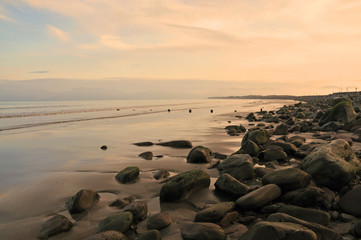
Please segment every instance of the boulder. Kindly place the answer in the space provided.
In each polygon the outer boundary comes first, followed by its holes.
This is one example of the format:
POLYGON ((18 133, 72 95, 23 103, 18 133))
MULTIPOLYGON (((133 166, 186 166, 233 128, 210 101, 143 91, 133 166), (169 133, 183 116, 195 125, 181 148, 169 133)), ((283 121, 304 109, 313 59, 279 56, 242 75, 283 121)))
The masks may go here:
POLYGON ((153 158, 153 153, 150 151, 146 151, 148 152, 144 152, 138 155, 140 157, 146 160, 152 160, 153 158))
POLYGON ((277 126, 274 132, 274 135, 287 135, 288 133, 288 126, 285 124, 281 124, 277 126))
POLYGON ((161 234, 158 230, 152 229, 154 230, 150 230, 142 233, 137 236, 136 240, 161 240, 162 238, 161 234))
POLYGON ((259 148, 257 144, 250 140, 247 140, 238 151, 233 154, 248 154, 253 157, 257 156, 257 153, 258 155, 260 149, 259 148))
POLYGON ((235 203, 233 202, 222 202, 214 205, 208 208, 202 210, 197 213, 195 217, 195 222, 211 222, 216 223, 223 219, 227 213, 233 211, 235 207, 235 203))
POLYGON ((298 148, 293 144, 288 142, 284 142, 279 140, 278 141, 274 141, 269 144, 269 146, 275 146, 273 145, 281 147, 285 152, 289 154, 293 154, 297 152, 298 150, 298 148))
POLYGON ((127 183, 132 181, 136 179, 139 175, 139 168, 134 166, 129 166, 131 167, 128 167, 119 172, 115 177, 118 182, 123 183, 127 183))
POLYGON ((269 184, 269 185, 264 186, 257 189, 237 199, 236 204, 239 209, 243 210, 247 210, 256 209, 261 207, 267 204, 280 197, 281 195, 281 190, 277 185, 273 184, 269 184))
POLYGON ((316 209, 307 208, 291 205, 284 205, 286 206, 282 206, 278 211, 281 213, 284 213, 303 220, 310 222, 317 223, 326 227, 330 220, 330 214, 324 211, 316 209))
POLYGON ((348 101, 341 101, 336 104, 326 111, 320 120, 319 125, 322 126, 328 122, 335 121, 340 122, 346 125, 347 124, 351 123, 356 120, 356 114, 353 108, 351 103, 348 101))
POLYGON ((242 140, 242 147, 249 139, 258 145, 264 144, 268 142, 272 134, 269 131, 265 130, 254 130, 252 131, 248 131, 245 135, 242 140))
POLYGON ((225 229, 225 232, 227 236, 227 240, 237 240, 248 230, 247 226, 246 226, 242 224, 235 224, 225 229))
POLYGON ((310 186, 310 187, 294 190, 286 193, 282 196, 281 201, 288 204, 304 207, 326 207, 328 199, 326 194, 325 191, 320 188, 314 186, 310 186))
POLYGON ((298 224, 285 222, 271 222, 261 221, 251 226, 249 230, 238 239, 241 240, 261 240, 265 239, 270 240, 311 240, 316 240, 317 236, 314 232, 307 228, 298 224))
POLYGON ((268 174, 275 171, 275 169, 274 168, 262 167, 255 167, 254 170, 255 174, 259 177, 261 178, 267 174, 268 174))
POLYGON ((205 172, 201 170, 192 170, 187 172, 179 174, 170 179, 167 183, 162 186, 160 193, 160 202, 170 202, 179 200, 188 197, 191 192, 204 188, 208 188, 210 184, 210 179, 209 175, 205 172))
POLYGON ((121 198, 117 199, 114 201, 108 204, 109 207, 115 207, 121 209, 123 208, 131 202, 133 202, 133 197, 128 197, 124 198, 121 198))
POLYGON ((326 123, 321 127, 321 131, 338 131, 338 130, 343 128, 344 126, 345 125, 339 122, 331 121, 326 123))
POLYGON ((147 224, 147 228, 150 230, 154 229, 159 230, 160 230, 167 227, 171 224, 171 219, 169 214, 167 213, 161 212, 150 216, 148 219, 147 224))
POLYGON ((360 163, 356 156, 354 152, 346 141, 338 139, 326 144, 322 145, 316 148, 308 155, 304 158, 301 164, 300 168, 304 171, 311 175, 313 179, 317 184, 328 187, 332 189, 338 189, 342 188, 346 184, 348 184, 350 180, 354 178, 356 173, 360 167, 360 163))
POLYGON ((82 240, 127 240, 126 236, 123 234, 119 232, 115 231, 107 231, 99 233, 90 236, 82 240))
POLYGON ((138 201, 140 202, 133 202, 126 205, 123 209, 124 211, 128 211, 132 213, 135 221, 145 219, 148 211, 148 207, 146 202, 142 201, 138 201))
POLYGON ((349 191, 342 197, 341 198, 339 203, 340 207, 343 211, 359 217, 361 217, 361 203, 360 205, 361 199, 361 185, 358 185, 349 191))
POLYGON ((103 232, 111 230, 116 231, 123 233, 124 233, 129 230, 133 222, 133 214, 130 212, 126 211, 109 216, 102 220, 99 224, 97 232, 103 232))
POLYGON ((194 147, 189 153, 187 157, 187 163, 207 163, 211 161, 211 153, 210 149, 207 148, 202 146, 196 146, 198 147, 194 147))
POLYGON ((47 239, 52 236, 56 235, 60 233, 70 231, 73 226, 72 222, 69 219, 62 215, 58 214, 56 214, 56 215, 49 219, 45 222, 43 223, 39 234, 38 233, 38 238, 41 239, 47 239))
POLYGON ((220 176, 215 183, 216 190, 218 190, 237 198, 244 195, 249 191, 249 187, 246 185, 240 182, 229 174, 225 173, 220 176))
POLYGON ((251 157, 247 154, 236 154, 230 156, 221 162, 217 167, 221 174, 227 173, 239 180, 242 180, 249 179, 253 178, 253 161, 251 157))
POLYGON ((287 159, 287 155, 283 150, 275 149, 267 149, 264 153, 264 160, 267 161, 275 161, 273 160, 280 161, 286 161, 287 159))
POLYGON ((262 184, 264 185, 271 184, 275 184, 281 188, 283 193, 284 192, 291 191, 297 189, 306 187, 310 183, 311 179, 311 176, 307 173, 297 168, 288 168, 276 171, 275 171, 266 175, 262 178, 262 184))
POLYGON ((169 171, 165 169, 159 169, 159 170, 153 173, 153 175, 154 179, 159 180, 164 178, 168 178, 170 175, 169 171))
POLYGON ((181 224, 181 234, 183 239, 186 240, 194 240, 198 239, 207 240, 225 240, 226 236, 223 229, 219 226, 213 223, 203 223, 199 222, 197 223, 185 223, 181 224))
POLYGON ((157 145, 170 147, 177 148, 191 148, 193 147, 191 142, 187 140, 174 140, 176 141, 171 141, 159 143, 155 144, 157 145))
POLYGON ((299 147, 303 145, 306 141, 306 138, 299 136, 294 136, 290 138, 289 137, 288 142, 289 142, 293 144, 297 147, 299 147))
POLYGON ((66 206, 70 214, 77 214, 85 211, 89 209, 93 206, 98 202, 100 197, 99 194, 91 190, 85 189, 79 191, 79 192, 66 202, 66 206))

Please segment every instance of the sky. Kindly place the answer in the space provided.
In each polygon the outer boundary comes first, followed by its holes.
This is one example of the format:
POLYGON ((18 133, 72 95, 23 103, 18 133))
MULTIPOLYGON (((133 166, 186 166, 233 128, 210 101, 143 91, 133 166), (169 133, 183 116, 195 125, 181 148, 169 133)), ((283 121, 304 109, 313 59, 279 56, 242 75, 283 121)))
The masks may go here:
POLYGON ((361 0, 314 0, 310 1, 292 0, 96 0, 0 0, 0 78, 2 82, 39 79, 68 79, 103 81, 129 79, 166 82, 183 81, 191 86, 193 81, 204 81, 204 89, 213 81, 229 85, 229 95, 268 94, 325 94, 340 91, 361 89, 361 0))

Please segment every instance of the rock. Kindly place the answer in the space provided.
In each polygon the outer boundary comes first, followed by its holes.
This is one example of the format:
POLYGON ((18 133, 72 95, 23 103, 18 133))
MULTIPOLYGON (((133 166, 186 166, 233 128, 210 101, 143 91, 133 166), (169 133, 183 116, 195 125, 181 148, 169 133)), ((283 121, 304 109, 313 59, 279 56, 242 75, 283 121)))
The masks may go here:
POLYGON ((227 239, 232 240, 237 240, 248 230, 247 226, 246 226, 242 224, 235 224, 225 229, 225 232, 227 236, 227 239))
POLYGON ((139 175, 139 168, 134 166, 130 166, 132 167, 128 167, 119 172, 115 177, 118 182, 123 183, 127 183, 132 181, 136 179, 139 175))
POLYGON ((344 126, 345 125, 339 122, 331 121, 326 123, 321 127, 321 131, 338 131, 338 130, 343 128, 344 126))
POLYGON ((225 240, 226 236, 223 229, 219 226, 213 223, 202 223, 198 222, 200 223, 185 223, 181 224, 181 230, 182 238, 185 240, 196 240, 200 239, 205 240, 225 240))
POLYGON ((146 202, 142 201, 138 201, 140 202, 134 202, 127 204, 123 210, 131 212, 135 221, 145 219, 148 211, 148 207, 146 202))
POLYGON ((82 240, 127 240, 127 238, 122 233, 115 231, 106 231, 104 232, 98 233, 88 237, 82 240))
POLYGON ((167 213, 161 212, 150 216, 148 219, 147 224, 147 228, 150 230, 154 229, 159 230, 160 230, 167 227, 171 224, 171 219, 169 214, 167 213))
POLYGON ((120 209, 124 208, 127 205, 132 202, 133 202, 133 197, 126 197, 128 198, 117 199, 109 204, 110 207, 116 207, 120 209))
POLYGON ((311 176, 307 173, 299 169, 295 168, 287 168, 281 170, 275 171, 266 175, 262 178, 262 184, 264 185, 271 184, 275 184, 281 188, 283 193, 284 192, 290 191, 305 187, 310 183, 311 179, 311 176))
POLYGON ((288 126, 285 124, 281 124, 277 126, 275 130, 274 135, 287 135, 288 133, 288 126))
POLYGON ((236 222, 236 221, 239 217, 240 216, 238 212, 236 211, 231 211, 233 212, 228 212, 222 219, 219 223, 219 225, 223 228, 224 228, 236 222))
POLYGON ((72 222, 69 219, 62 215, 56 214, 56 215, 49 219, 45 222, 42 225, 40 232, 38 236, 39 239, 47 239, 52 236, 56 235, 60 233, 70 231, 73 226, 72 222))
POLYGON ((196 146, 198 147, 194 147, 189 153, 187 157, 187 163, 207 163, 211 161, 211 152, 208 148, 201 146, 196 146))
POLYGON ((357 221, 354 227, 354 231, 357 236, 361 236, 361 220, 360 219, 358 220, 357 221))
POLYGON ((349 191, 342 197, 341 198, 339 203, 340 207, 343 211, 359 217, 361 217, 361 203, 360 205, 361 199, 361 185, 358 185, 349 191))
POLYGON ((151 146, 155 145, 151 142, 139 142, 137 143, 133 143, 134 145, 139 146, 151 146))
POLYGON ((307 228, 295 223, 289 223, 271 222, 261 221, 251 226, 249 230, 238 239, 241 240, 264 240, 262 239, 272 240, 317 240, 317 235, 312 231, 307 228))
POLYGON ((275 169, 266 167, 258 167, 254 168, 254 171, 257 176, 261 178, 267 174, 268 174, 275 171, 275 169))
POLYGON ((248 131, 245 135, 242 140, 242 147, 249 139, 258 145, 264 144, 268 142, 272 134, 269 131, 265 130, 256 130, 252 131, 248 131))
POLYGON ((236 203, 237 207, 241 209, 242 210, 248 210, 255 209, 259 208, 280 197, 281 195, 281 190, 277 185, 273 184, 269 184, 269 185, 264 186, 257 189, 237 199, 236 203))
POLYGON ((324 114, 324 112, 322 111, 317 111, 316 116, 315 114, 315 119, 319 120, 320 119, 321 119, 324 114))
POLYGON ((194 222, 214 222, 214 223, 218 222, 224 218, 227 213, 233 211, 235 207, 235 203, 233 202, 222 202, 214 205, 208 208, 202 210, 196 214, 194 222))
POLYGON ((138 155, 140 157, 146 160, 152 160, 153 158, 153 153, 150 151, 146 151, 148 152, 144 152, 138 155))
POLYGON ((162 238, 161 234, 158 230, 152 229, 154 230, 150 230, 140 234, 141 235, 137 236, 136 240, 161 240, 162 238))
POLYGON ((306 118, 305 114, 303 112, 299 112, 295 117, 298 119, 302 119, 306 118))
POLYGON ((339 139, 338 140, 334 140, 330 143, 322 145, 313 150, 308 156, 304 158, 301 164, 300 168, 311 175, 313 179, 317 184, 328 187, 332 189, 338 189, 342 188, 346 184, 348 184, 350 180, 354 178, 356 173, 360 167, 360 163, 355 154, 347 142, 343 140, 339 139))
POLYGON ((278 210, 282 207, 286 205, 287 204, 280 202, 278 202, 273 204, 267 205, 265 206, 260 209, 260 213, 264 213, 268 214, 278 212, 278 210))
POLYGON ((325 191, 317 187, 311 186, 310 187, 299 189, 286 193, 282 196, 281 201, 286 203, 289 204, 304 207, 321 207, 323 208, 327 206, 327 197, 325 191))
POLYGON ((337 97, 333 99, 332 102, 332 106, 334 106, 339 103, 345 101, 349 102, 352 106, 352 100, 348 97, 337 97))
POLYGON ((347 124, 351 123, 356 120, 356 114, 353 108, 351 103, 347 101, 341 101, 336 104, 326 111, 320 120, 319 125, 322 126, 328 122, 335 121, 340 122, 346 125, 347 124))
POLYGON ((93 206, 98 202, 100 197, 99 194, 91 190, 85 189, 79 191, 79 192, 66 202, 66 206, 70 214, 77 214, 85 211, 89 209, 93 206))
POLYGON ((257 144, 250 140, 249 140, 245 142, 244 145, 243 144, 240 150, 233 154, 248 154, 253 157, 258 155, 260 149, 259 148, 257 144))
POLYGON ((317 209, 305 208, 292 205, 285 205, 279 209, 279 212, 284 213, 303 220, 319 224, 325 226, 329 223, 331 217, 329 213, 317 209))
POLYGON ((255 113, 249 113, 246 117, 247 120, 252 121, 256 121, 257 120, 254 114, 255 113))
POLYGON ((204 188, 208 188, 210 184, 210 179, 209 175, 205 172, 201 170, 192 170, 187 172, 179 174, 170 179, 167 183, 162 186, 160 193, 160 202, 170 202, 179 200, 188 197, 191 192, 204 188))
POLYGON ((187 140, 174 140, 176 141, 171 141, 167 142, 157 143, 156 145, 166 146, 176 148, 191 148, 193 147, 191 142, 187 140))
POLYGON ((160 169, 153 174, 154 179, 159 180, 159 179, 168 178, 170 175, 169 171, 165 169, 160 169))
POLYGON ((298 149, 294 144, 287 142, 278 141, 274 141, 270 143, 269 146, 273 146, 275 145, 281 147, 285 152, 289 154, 293 154, 297 152, 298 150, 298 149))
POLYGON ((340 239, 340 235, 335 231, 331 229, 316 223, 311 223, 294 217, 287 214, 281 213, 276 213, 269 216, 268 215, 267 221, 274 222, 288 222, 298 224, 303 226, 311 230, 316 233, 317 237, 317 239, 324 240, 333 240, 340 239))
POLYGON ((215 183, 216 190, 218 190, 226 193, 227 194, 237 198, 244 195, 249 191, 249 187, 246 185, 240 182, 229 174, 225 173, 220 176, 215 183))
POLYGON ((126 211, 109 216, 102 220, 99 224, 97 232, 103 232, 111 230, 116 231, 123 233, 124 233, 129 230, 133 222, 133 214, 130 212, 126 211))
POLYGON ((238 180, 242 180, 249 179, 253 178, 253 161, 251 157, 247 154, 236 154, 230 156, 221 162, 217 167, 220 172, 220 174, 228 173, 229 174, 238 180))
POLYGON ((273 160, 280 161, 286 161, 287 159, 287 155, 284 151, 276 149, 267 149, 264 154, 264 160, 267 161, 275 161, 273 160))
POLYGON ((297 147, 301 147, 306 141, 307 140, 303 137, 299 136, 292 136, 294 137, 289 138, 288 142, 292 143, 293 144, 297 147))
POLYGON ((100 147, 100 149, 105 151, 105 149, 106 151, 108 147, 105 145, 104 145, 100 147))

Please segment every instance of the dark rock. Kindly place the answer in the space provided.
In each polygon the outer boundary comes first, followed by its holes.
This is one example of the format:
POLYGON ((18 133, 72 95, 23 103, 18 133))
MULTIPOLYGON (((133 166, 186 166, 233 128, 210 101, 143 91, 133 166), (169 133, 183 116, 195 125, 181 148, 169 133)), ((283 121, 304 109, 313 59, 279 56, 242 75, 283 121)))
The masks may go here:
POLYGON ((273 149, 268 149, 265 151, 264 160, 267 161, 275 161, 273 160, 280 161, 286 161, 287 159, 287 155, 283 150, 273 149))
POLYGON ((208 208, 202 210, 196 214, 194 222, 214 222, 214 223, 218 222, 224 218, 227 213, 233 211, 235 207, 235 203, 233 202, 222 202, 214 205, 208 208))
POLYGON ((276 203, 268 205, 265 206, 260 209, 260 213, 264 213, 268 214, 278 212, 278 210, 282 207, 286 205, 285 203, 279 202, 277 203, 276 203))
POLYGON ((72 222, 69 219, 62 215, 56 214, 56 215, 49 219, 45 222, 42 225, 40 232, 38 236, 39 239, 47 239, 52 236, 56 235, 60 233, 70 231, 73 226, 72 222))
POLYGON ((314 207, 318 206, 323 208, 327 206, 327 196, 324 190, 321 189, 317 187, 311 186, 306 188, 294 190, 287 193, 282 196, 281 201, 286 203, 289 204, 304 207, 314 207))
POLYGON ((248 131, 245 135, 242 140, 242 147, 249 139, 258 145, 264 144, 268 142, 272 134, 269 131, 265 130, 256 130, 252 131, 248 131))
POLYGON ((133 202, 133 197, 126 197, 128 198, 117 199, 109 204, 110 207, 115 207, 121 209, 123 208, 130 203, 133 202))
POLYGON ((218 166, 218 170, 219 170, 221 174, 226 173, 230 174, 232 176, 238 180, 242 180, 249 179, 253 178, 253 161, 251 157, 247 154, 236 154, 230 156, 226 159, 221 162, 218 166))
POLYGON ((155 145, 151 142, 139 142, 137 143, 133 143, 134 145, 139 146, 151 146, 155 145))
POLYGON ((171 224, 171 219, 169 214, 167 213, 161 212, 150 216, 148 219, 147 224, 147 228, 150 230, 154 229, 159 230, 160 230, 167 227, 171 224))
POLYGON ((297 147, 301 147, 306 141, 306 138, 299 136, 294 136, 290 138, 289 138, 288 142, 292 143, 293 144, 297 147))
POLYGON ((133 202, 126 205, 123 210, 126 211, 131 212, 133 215, 134 220, 136 221, 140 220, 145 219, 148 211, 148 207, 146 202, 142 201, 138 201, 140 202, 133 202))
POLYGON ((128 167, 119 172, 115 177, 118 182, 123 183, 127 183, 132 181, 136 179, 139 175, 139 168, 134 166, 130 166, 132 167, 128 167))
POLYGON ((249 140, 245 142, 244 145, 243 144, 240 150, 233 154, 248 154, 253 157, 257 155, 260 149, 259 148, 257 144, 250 140, 249 140))
POLYGON ((127 211, 128 212, 123 212, 112 215, 107 217, 100 222, 98 228, 98 233, 107 231, 112 230, 124 233, 129 230, 133 222, 133 215, 132 213, 127 211))
POLYGON ((204 188, 208 188, 210 184, 210 179, 209 175, 205 172, 201 170, 192 170, 187 172, 179 174, 175 176, 162 186, 160 193, 160 202, 170 202, 179 200, 187 197, 191 192, 204 188))
POLYGON ((225 229, 225 232, 227 236, 227 239, 232 240, 237 240, 248 230, 247 226, 246 226, 242 224, 235 224, 225 229))
POLYGON ((281 207, 278 212, 284 213, 303 220, 319 224, 325 226, 329 223, 331 217, 330 214, 324 211, 316 209, 306 208, 301 207, 292 205, 288 205, 281 207))
POLYGON ((249 187, 246 185, 240 182, 229 174, 225 173, 220 176, 214 184, 217 190, 224 192, 227 194, 237 198, 244 195, 249 191, 249 187))
POLYGON ((248 210, 255 209, 259 208, 280 197, 281 195, 281 190, 277 185, 273 184, 269 184, 269 185, 264 186, 257 189, 237 199, 236 203, 237 207, 241 209, 242 210, 248 210))
POLYGON ((105 231, 107 232, 103 232, 95 234, 84 239, 82 240, 127 240, 126 236, 119 232, 115 231, 105 231))
POLYGON ((353 108, 351 103, 347 101, 341 101, 336 104, 326 111, 320 120, 320 126, 322 126, 328 122, 335 121, 340 122, 344 124, 347 124, 352 122, 356 120, 356 114, 353 108))
POLYGON ((315 120, 316 118, 317 120, 321 119, 324 114, 324 112, 320 111, 318 111, 315 116, 315 120))
POLYGON ((157 143, 156 145, 166 146, 176 148, 192 148, 192 143, 190 141, 186 140, 176 140, 174 141, 165 142, 161 143, 157 143))
POLYGON ((247 120, 252 121, 256 121, 257 119, 254 114, 255 113, 249 113, 246 117, 247 120))
POLYGON ((262 167, 257 167, 253 169, 255 170, 254 171, 257 176, 261 178, 267 174, 268 174, 272 172, 276 170, 272 168, 262 167))
POLYGON ((213 223, 202 223, 198 222, 200 223, 185 223, 181 224, 181 230, 182 238, 185 240, 216 240, 225 240, 226 236, 223 229, 219 226, 213 223))
POLYGON ((159 180, 159 179, 168 178, 170 175, 169 171, 165 169, 160 169, 153 174, 154 179, 159 180))
POLYGON ((150 230, 148 231, 147 231, 143 233, 142 233, 138 236, 137 236, 136 240, 161 240, 162 238, 161 233, 157 230, 150 230))
POLYGON ((345 125, 339 122, 331 121, 326 123, 321 127, 321 131, 338 131, 338 130, 343 128, 344 126, 345 125))
POLYGON ((103 150, 107 150, 108 147, 105 145, 104 145, 100 147, 102 151, 103 150))
POLYGON ((310 174, 315 182, 320 185, 328 187, 332 189, 338 189, 342 188, 346 184, 348 184, 351 179, 354 178, 357 171, 360 167, 360 163, 355 154, 347 142, 339 139, 340 140, 334 140, 330 143, 322 145, 313 150, 301 163, 301 169, 310 174))
POLYGON ((153 153, 150 151, 146 151, 148 152, 144 152, 138 155, 140 157, 146 160, 152 160, 153 158, 153 153))
POLYGON ((359 186, 356 186, 345 194, 340 200, 340 208, 345 212, 352 214, 356 216, 361 217, 361 203, 360 205, 361 199, 361 185, 357 185, 359 186))
POLYGON ((231 225, 232 224, 236 222, 236 221, 239 217, 240 216, 238 212, 236 211, 231 211, 233 212, 228 212, 222 219, 219 223, 219 225, 223 228, 224 228, 231 225))
POLYGON ((287 135, 288 133, 288 126, 285 124, 281 124, 277 126, 275 130, 274 135, 287 135))
POLYGON ((361 236, 361 219, 357 220, 357 221, 354 227, 354 231, 357 236, 361 236))
POLYGON ((264 239, 271 240, 317 240, 317 235, 312 231, 307 228, 302 226, 298 224, 285 222, 284 223, 276 222, 271 222, 261 221, 251 226, 249 230, 238 239, 241 240, 262 240, 264 239))
POLYGON ((216 152, 212 152, 211 155, 211 157, 222 160, 227 158, 227 155, 216 152))
POLYGON ((299 112, 295 117, 298 119, 305 119, 306 117, 304 113, 303 112, 299 112))
POLYGON ((211 161, 211 152, 208 148, 201 146, 196 146, 198 147, 194 147, 189 153, 187 157, 187 162, 190 163, 207 163, 211 161))
POLYGON ((287 168, 281 170, 275 171, 266 175, 262 178, 262 184, 264 185, 271 184, 275 184, 281 188, 283 193, 284 192, 291 191, 297 189, 306 187, 310 182, 311 180, 311 176, 307 173, 299 169, 295 168, 287 168))
POLYGON ((298 150, 298 149, 294 144, 287 142, 283 142, 279 140, 278 141, 274 141, 269 144, 269 146, 275 145, 281 147, 283 150, 284 151, 289 154, 293 154, 297 152, 298 150))
POLYGON ((66 202, 66 206, 70 214, 75 214, 83 212, 89 209, 96 204, 99 200, 100 195, 91 190, 84 189, 79 191, 79 192, 66 202))

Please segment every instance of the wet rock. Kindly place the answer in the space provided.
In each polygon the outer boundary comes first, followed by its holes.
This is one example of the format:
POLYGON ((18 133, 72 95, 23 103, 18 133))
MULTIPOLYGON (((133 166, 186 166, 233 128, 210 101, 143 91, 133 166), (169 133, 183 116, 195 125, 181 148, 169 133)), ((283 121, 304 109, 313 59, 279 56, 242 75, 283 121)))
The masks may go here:
POLYGON ((43 223, 40 232, 38 236, 39 239, 47 239, 52 236, 56 235, 60 233, 70 231, 73 226, 72 222, 67 218, 65 216, 57 214, 43 223))
POLYGON ((235 203, 233 202, 221 202, 203 210, 202 210, 196 214, 195 218, 195 222, 214 222, 214 223, 218 222, 224 218, 227 213, 233 211, 235 207, 235 203))
POLYGON ((250 140, 247 141, 243 144, 245 145, 242 145, 241 149, 234 153, 235 154, 248 154, 253 157, 258 155, 260 149, 259 148, 257 144, 250 140))
POLYGON ((291 191, 297 189, 306 187, 310 182, 311 180, 311 176, 307 173, 299 169, 295 168, 288 168, 286 169, 279 170, 268 174, 263 177, 262 180, 263 185, 271 184, 275 184, 281 188, 283 193, 284 192, 291 191))
POLYGON ((160 193, 160 202, 170 202, 179 200, 188 197, 191 192, 204 188, 208 188, 210 184, 210 179, 209 175, 205 172, 201 170, 192 170, 187 172, 179 174, 175 176, 162 186, 160 193))
POLYGON ((226 236, 223 229, 219 226, 215 224, 211 223, 202 223, 198 222, 200 223, 185 223, 181 224, 181 230, 182 238, 185 240, 194 240, 198 239, 207 240, 225 240, 226 236))
POLYGON ((115 231, 106 231, 104 232, 98 233, 88 237, 82 240, 127 240, 126 236, 119 232, 115 231))
POLYGON ((227 194, 237 198, 244 195, 249 191, 249 187, 246 185, 240 182, 229 174, 225 173, 220 176, 215 183, 215 186, 217 190, 224 192, 227 194))
POLYGON ((139 146, 151 146, 155 145, 151 142, 139 142, 137 143, 133 143, 134 145, 139 146))
POLYGON ((187 163, 207 163, 211 161, 211 152, 208 148, 201 146, 196 146, 198 147, 194 147, 189 153, 187 157, 187 163))
POLYGON ((326 123, 321 127, 321 131, 338 131, 338 130, 343 128, 344 126, 345 125, 339 122, 332 121, 327 123, 326 123))
POLYGON ((249 179, 253 178, 253 161, 251 157, 247 154, 236 154, 230 156, 226 159, 221 162, 217 167, 220 172, 220 174, 228 173, 229 174, 238 180, 242 180, 249 179))
POLYGON ((299 136, 294 136, 290 138, 289 139, 288 141, 293 144, 297 147, 301 147, 306 141, 306 138, 299 136))
POLYGON ((91 190, 85 189, 79 191, 79 192, 66 202, 66 206, 70 214, 76 214, 81 213, 89 209, 96 204, 99 200, 100 196, 95 192, 91 190))
POLYGON ((255 170, 254 171, 257 176, 261 178, 267 174, 268 174, 272 172, 276 170, 272 168, 262 167, 257 167, 253 169, 255 170))
POLYGON ((289 154, 293 154, 297 152, 298 150, 298 149, 294 144, 287 142, 283 142, 279 140, 278 141, 274 141, 269 144, 269 146, 273 146, 275 145, 281 147, 285 152, 289 154))
POLYGON ((306 240, 304 239, 311 240, 316 240, 317 236, 314 232, 305 227, 298 224, 293 223, 289 223, 271 222, 261 221, 251 226, 249 230, 238 239, 241 240, 259 240, 263 239, 272 240, 306 240))
POLYGON ((315 182, 320 185, 328 187, 332 189, 338 189, 342 188, 346 184, 348 184, 350 180, 354 178, 357 171, 360 167, 360 163, 355 154, 347 142, 343 140, 337 139, 339 140, 334 140, 330 143, 322 145, 313 150, 307 157, 305 157, 301 164, 301 169, 310 174, 315 182))
POLYGON ((281 124, 277 126, 275 130, 274 135, 287 135, 288 133, 288 126, 285 124, 281 124))
POLYGON ((299 112, 296 116, 297 119, 305 119, 306 117, 304 113, 303 112, 299 112))
POLYGON ((306 208, 296 206, 292 205, 288 205, 281 207, 278 212, 284 213, 303 220, 319 224, 325 226, 329 223, 331 217, 330 214, 324 211, 316 209, 306 208))
POLYGON ((224 228, 231 225, 232 224, 236 222, 236 221, 239 217, 240 216, 238 212, 236 211, 231 211, 233 212, 228 212, 222 219, 219 223, 219 225, 223 228, 224 228))
POLYGON ((187 140, 176 140, 174 141, 165 142, 155 144, 158 145, 170 147, 177 148, 191 148, 193 147, 191 142, 187 140))
POLYGON ((165 169, 160 169, 153 174, 154 179, 159 180, 164 178, 168 178, 170 175, 169 171, 165 169))
POLYGON ((141 235, 137 236, 136 240, 161 240, 162 238, 161 234, 158 230, 152 229, 154 230, 150 230, 140 234, 141 235))
POLYGON ((286 205, 287 204, 280 202, 278 202, 273 204, 267 205, 265 206, 260 209, 260 212, 263 213, 269 214, 272 213, 278 212, 278 210, 282 207, 286 205))
POLYGON ((227 239, 232 240, 237 240, 248 230, 247 226, 246 226, 242 224, 235 224, 225 229, 225 232, 227 236, 227 239))
POLYGON ((361 219, 357 220, 357 221, 354 227, 354 232, 357 236, 361 236, 361 219))
POLYGON ((281 161, 286 161, 287 159, 287 155, 283 150, 275 149, 267 149, 264 154, 264 160, 267 161, 274 161, 272 160, 281 161))
POLYGON ((257 189, 237 199, 236 204, 239 209, 244 210, 248 210, 255 209, 259 208, 280 197, 281 195, 281 190, 277 185, 273 184, 269 184, 269 185, 264 186, 257 189))
POLYGON ((133 202, 126 205, 123 210, 126 211, 131 212, 133 215, 134 220, 136 221, 140 220, 145 219, 148 211, 148 207, 146 202, 142 201, 138 201, 140 202, 133 202))
POLYGON ((105 149, 106 151, 108 147, 105 145, 104 145, 100 147, 100 149, 105 151, 105 149))
POLYGON ((124 233, 129 230, 133 222, 133 215, 132 213, 127 211, 128 212, 123 212, 112 215, 107 217, 100 222, 98 228, 97 232, 103 232, 112 230, 124 233))
POLYGON ((136 179, 139 175, 139 168, 134 166, 129 166, 131 167, 128 167, 119 172, 115 177, 118 182, 123 183, 127 183, 132 181, 136 179))
POLYGON ((130 203, 133 202, 133 197, 126 197, 128 198, 117 199, 109 204, 110 207, 115 207, 121 209, 123 208, 130 203))
POLYGON ((340 122, 344 124, 348 124, 351 123, 356 120, 356 114, 353 108, 351 103, 347 101, 341 101, 336 104, 326 111, 320 120, 320 121, 319 125, 322 126, 328 122, 335 121, 340 122))
POLYGON ((245 135, 242 140, 242 147, 246 142, 246 141, 250 140, 257 144, 258 145, 264 144, 268 142, 272 134, 269 131, 265 130, 255 130, 253 131, 248 131, 245 135))
POLYGON ((150 216, 148 219, 147 224, 147 228, 150 230, 154 229, 159 230, 160 230, 167 227, 171 224, 171 219, 169 214, 167 213, 161 212, 150 216))
POLYGON ((212 152, 211 157, 222 160, 227 158, 227 155, 216 152, 212 152))
POLYGON ((150 151, 146 151, 148 152, 144 152, 138 155, 140 157, 146 160, 152 160, 153 158, 153 153, 150 151))
POLYGON ((356 216, 361 217, 361 203, 360 205, 361 199, 361 185, 357 185, 359 186, 356 186, 345 194, 340 200, 340 208, 345 212, 352 214, 356 216))
POLYGON ((311 186, 309 187, 295 190, 287 193, 282 196, 281 201, 286 203, 289 204, 304 207, 327 207, 327 196, 324 190, 321 189, 317 187, 311 186))

